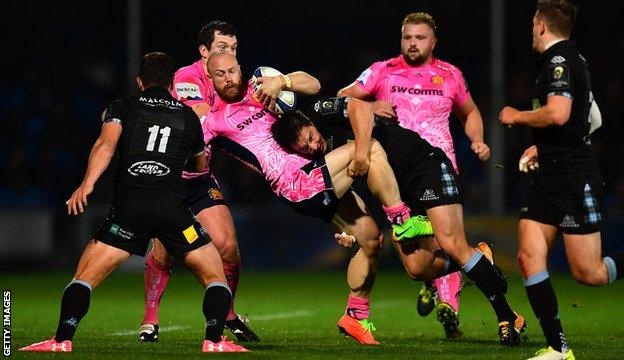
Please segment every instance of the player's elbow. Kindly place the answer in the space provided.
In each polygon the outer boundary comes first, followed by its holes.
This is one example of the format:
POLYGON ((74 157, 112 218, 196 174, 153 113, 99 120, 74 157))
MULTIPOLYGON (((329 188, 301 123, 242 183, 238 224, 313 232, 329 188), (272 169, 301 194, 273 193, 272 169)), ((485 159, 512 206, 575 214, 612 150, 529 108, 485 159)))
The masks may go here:
POLYGON ((338 89, 337 96, 340 97, 349 96, 348 90, 348 87, 346 87, 339 90, 338 89))
POLYGON ((564 111, 560 111, 554 110, 556 111, 552 111, 551 116, 552 123, 557 126, 563 126, 569 119, 569 113, 566 114, 564 111))

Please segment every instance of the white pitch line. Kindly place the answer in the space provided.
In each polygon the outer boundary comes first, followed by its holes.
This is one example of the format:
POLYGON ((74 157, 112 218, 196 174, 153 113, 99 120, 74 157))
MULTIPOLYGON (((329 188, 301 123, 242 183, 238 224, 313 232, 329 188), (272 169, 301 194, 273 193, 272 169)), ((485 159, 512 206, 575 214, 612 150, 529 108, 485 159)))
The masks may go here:
MULTIPOLYGON (((191 328, 191 326, 167 326, 159 329, 159 333, 161 331, 176 331, 191 328)), ((107 335, 118 336, 127 336, 135 334, 138 334, 138 330, 129 330, 125 331, 122 331, 118 332, 110 333, 107 335)))
POLYGON ((314 312, 305 310, 298 311, 286 312, 279 313, 259 315, 255 315, 249 316, 250 320, 255 321, 265 321, 278 319, 282 319, 300 317, 309 317, 314 315, 314 312))

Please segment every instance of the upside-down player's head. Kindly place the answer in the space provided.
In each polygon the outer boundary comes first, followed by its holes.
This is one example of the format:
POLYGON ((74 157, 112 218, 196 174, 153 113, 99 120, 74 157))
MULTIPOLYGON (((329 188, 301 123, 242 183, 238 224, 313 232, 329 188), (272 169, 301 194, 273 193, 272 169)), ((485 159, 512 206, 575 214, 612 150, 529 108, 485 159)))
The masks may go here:
POLYGON ((231 53, 236 57, 237 47, 237 42, 236 29, 229 23, 217 20, 214 20, 203 26, 198 35, 198 45, 200 54, 204 58, 208 58, 213 53, 220 51, 226 51, 231 53))
POLYGON ((317 158, 323 155, 327 152, 327 145, 324 139, 315 126, 313 122, 300 111, 296 111, 283 114, 277 121, 272 124, 271 131, 274 140, 283 148, 294 152, 309 158, 317 158))
POLYGON ((211 79, 216 92, 221 99, 228 103, 232 103, 240 101, 245 96, 246 83, 243 82, 240 66, 235 56, 229 52, 217 52, 210 55, 207 64, 208 74, 211 79))
POLYGON ((545 51, 545 47, 547 43, 555 39, 562 38, 567 39, 570 37, 577 13, 577 7, 565 0, 539 0, 537 6, 537 10, 533 19, 532 36, 533 34, 533 50, 541 53, 545 51))
POLYGON ((143 56, 140 62, 136 80, 138 85, 141 90, 151 87, 162 87, 170 90, 176 68, 175 63, 171 57, 167 54, 162 52, 152 52, 143 56))
POLYGON ((427 62, 431 59, 432 53, 437 40, 435 35, 436 27, 433 17, 427 13, 421 12, 408 14, 404 19, 402 24, 401 53, 405 61, 411 65, 417 66, 427 62))

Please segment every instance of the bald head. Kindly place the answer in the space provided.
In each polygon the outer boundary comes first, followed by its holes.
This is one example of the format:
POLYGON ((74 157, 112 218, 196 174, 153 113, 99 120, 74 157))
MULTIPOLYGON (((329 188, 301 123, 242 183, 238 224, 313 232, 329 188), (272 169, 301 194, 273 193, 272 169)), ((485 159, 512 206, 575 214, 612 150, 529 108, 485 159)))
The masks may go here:
POLYGON ((229 52, 221 51, 210 55, 207 62, 207 66, 208 74, 212 81, 215 89, 220 98, 229 103, 240 101, 244 95, 244 85, 242 81, 242 77, 240 67, 235 56, 229 52))

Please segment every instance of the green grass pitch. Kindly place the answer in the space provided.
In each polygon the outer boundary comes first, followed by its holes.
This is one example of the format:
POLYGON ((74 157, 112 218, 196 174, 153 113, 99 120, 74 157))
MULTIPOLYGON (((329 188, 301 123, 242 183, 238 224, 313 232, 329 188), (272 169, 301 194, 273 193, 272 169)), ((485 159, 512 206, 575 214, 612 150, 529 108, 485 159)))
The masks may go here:
MULTIPOLYGON (((497 324, 493 312, 476 287, 468 286, 463 291, 461 305, 463 340, 447 342, 434 314, 424 319, 416 314, 416 297, 421 284, 410 281, 403 273, 380 271, 372 297, 371 318, 377 329, 375 336, 383 345, 376 347, 364 347, 338 333, 336 322, 343 312, 347 294, 344 275, 340 273, 253 273, 243 272, 236 304, 237 311, 248 315, 262 342, 249 345, 253 353, 222 355, 201 354, 200 349, 203 337, 202 288, 185 269, 176 269, 161 303, 161 334, 159 343, 143 344, 136 341, 136 332, 142 317, 143 289, 141 274, 114 273, 93 293, 89 313, 82 321, 74 341, 74 352, 70 354, 27 354, 16 351, 19 347, 51 337, 56 327, 61 293, 71 276, 67 274, 31 274, 0 276, 1 288, 12 290, 12 358, 132 359, 195 358, 215 356, 220 358, 293 359, 524 359, 544 344, 543 336, 529 305, 519 276, 511 275, 508 297, 513 308, 526 316, 529 326, 526 333, 529 341, 516 348, 504 348, 498 345, 497 324)), ((563 325, 572 348, 579 359, 624 359, 623 295, 622 280, 605 288, 588 288, 575 283, 569 275, 554 276, 563 325)))

